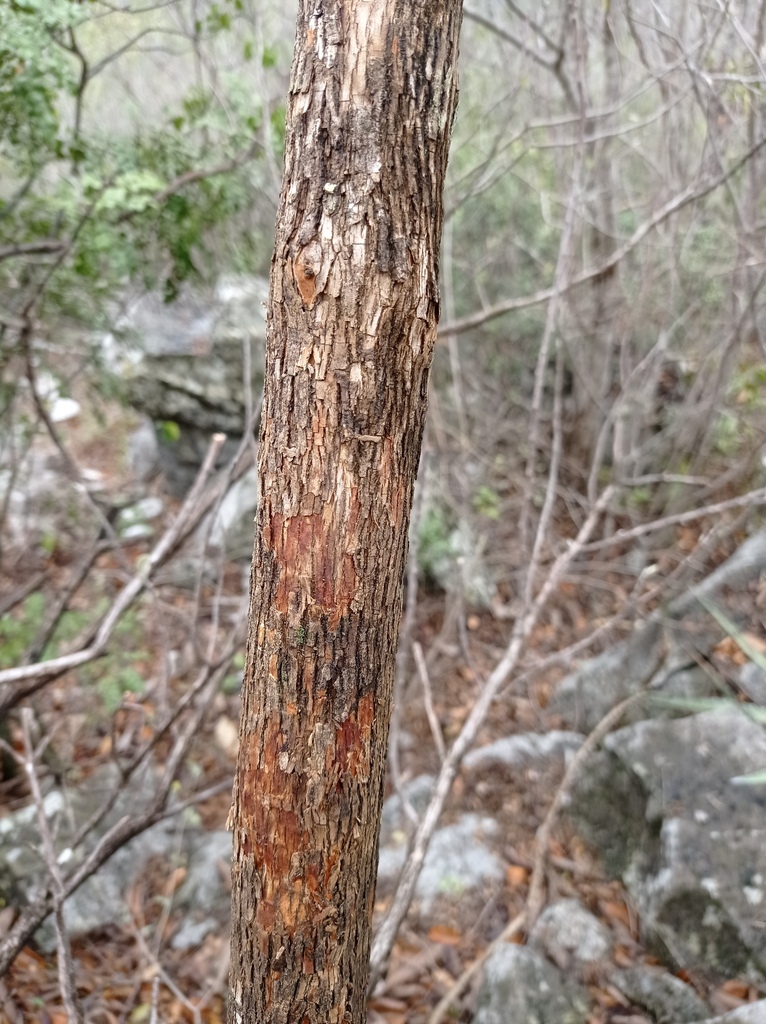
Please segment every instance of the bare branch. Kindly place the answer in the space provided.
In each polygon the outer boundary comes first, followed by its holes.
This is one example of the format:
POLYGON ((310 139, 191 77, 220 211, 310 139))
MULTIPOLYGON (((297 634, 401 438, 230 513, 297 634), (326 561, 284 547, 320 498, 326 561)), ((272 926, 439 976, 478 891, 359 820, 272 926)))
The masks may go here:
POLYGON ((561 87, 568 105, 572 108, 577 108, 577 103, 572 88, 562 66, 562 56, 555 44, 551 44, 556 52, 556 56, 549 58, 544 57, 508 29, 502 27, 495 22, 474 11, 464 8, 464 17, 495 33, 498 37, 510 43, 536 63, 553 73, 561 87))
POLYGON ((556 560, 532 605, 516 622, 505 652, 485 681, 480 694, 460 732, 449 751, 436 783, 433 794, 414 837, 411 850, 401 875, 393 902, 382 922, 372 944, 371 957, 370 990, 374 987, 388 960, 397 933, 410 905, 429 844, 463 757, 473 744, 498 692, 516 666, 526 641, 551 595, 571 561, 580 554, 615 491, 610 486, 603 493, 583 524, 576 538, 556 560))
POLYGON ((8 259, 13 257, 40 254, 54 253, 59 251, 66 246, 66 242, 55 239, 41 239, 34 242, 14 244, 12 245, 0 246, 0 260, 8 259))
MULTIPOLYGON (((706 181, 702 186, 691 185, 665 203, 655 214, 636 229, 628 240, 595 266, 573 277, 563 289, 562 294, 567 293, 582 284, 600 277, 613 268, 640 244, 649 233, 679 211, 716 190, 753 158, 766 144, 766 135, 753 145, 724 171, 706 181)), ((507 313, 529 308, 547 302, 555 296, 555 286, 542 289, 528 296, 503 301, 477 313, 458 319, 439 328, 439 336, 445 336, 451 333, 462 333, 480 326, 507 313)))
POLYGON ((40 787, 35 754, 31 738, 31 709, 24 708, 21 715, 24 746, 23 766, 36 809, 44 859, 54 892, 54 926, 56 934, 59 982, 62 996, 70 1024, 83 1024, 84 1019, 77 995, 75 973, 70 944, 63 913, 64 887, 53 840, 46 814, 44 800, 40 787))
POLYGON ((203 488, 225 441, 225 434, 215 434, 212 439, 196 481, 176 518, 128 584, 124 587, 103 619, 93 642, 86 649, 34 664, 0 671, 0 685, 41 678, 73 669, 96 659, 103 653, 114 628, 122 616, 148 584, 152 575, 174 548, 202 493, 203 488))
POLYGON ((440 725, 434 708, 428 671, 422 647, 416 640, 412 647, 414 657, 423 689, 424 704, 429 724, 440 761, 443 765, 446 758, 446 749, 440 725))

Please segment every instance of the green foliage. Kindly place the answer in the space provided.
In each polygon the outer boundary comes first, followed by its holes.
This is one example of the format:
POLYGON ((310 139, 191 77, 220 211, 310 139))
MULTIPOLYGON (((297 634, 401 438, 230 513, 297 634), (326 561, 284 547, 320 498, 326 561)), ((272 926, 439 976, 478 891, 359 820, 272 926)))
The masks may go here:
POLYGON ((430 578, 435 578, 437 568, 446 560, 452 559, 454 555, 451 538, 455 525, 452 515, 441 505, 434 505, 427 510, 420 523, 419 534, 418 560, 421 568, 430 578))
POLYGON ((165 420, 157 422, 156 427, 158 435, 161 439, 167 442, 177 442, 181 436, 181 431, 179 425, 175 421, 169 420, 165 420))
POLYGON ((84 18, 84 8, 71 0, 5 0, 0 5, 0 159, 9 160, 19 176, 36 173, 50 159, 63 157, 66 151, 65 142, 60 133, 59 100, 61 94, 73 93, 76 87, 74 69, 63 48, 58 44, 67 31, 74 29, 84 18))
POLYGON ((733 373, 729 382, 728 394, 739 406, 748 411, 758 411, 764 409, 764 388, 766 384, 766 364, 759 363, 746 366, 733 373))
MULTIPOLYGON (((270 110, 268 123, 257 92, 235 64, 179 86, 164 112, 113 124, 98 114, 105 95, 99 75, 109 71, 113 58, 132 60, 130 49, 121 57, 122 39, 149 33, 155 36, 172 28, 161 11, 135 14, 116 10, 107 16, 96 4, 74 0, 3 0, 0 4, 0 246, 31 245, 42 239, 64 243, 64 256, 50 272, 50 255, 33 262, 0 261, 0 292, 9 296, 44 285, 45 295, 36 312, 52 322, 62 315, 89 326, 100 326, 111 314, 110 304, 129 282, 160 288, 170 301, 189 277, 211 278, 221 272, 221 249, 225 249, 229 266, 245 270, 254 259, 260 269, 268 254, 255 254, 247 215, 253 204, 252 169, 263 149, 253 143, 265 134, 278 157, 284 140, 284 109, 270 110)), ((199 52, 240 50, 244 7, 242 0, 218 0, 195 26, 195 46, 199 52)), ((276 75, 282 54, 275 48, 263 49, 263 68, 276 75)), ((178 69, 188 68, 189 55, 178 51, 178 69)))
POLYGON ((45 607, 44 595, 38 592, 30 595, 23 603, 19 614, 8 613, 0 618, 0 668, 8 668, 17 665, 28 647, 33 642, 43 618, 45 607))
POLYGON ((716 420, 714 428, 714 442, 716 451, 721 455, 729 457, 735 454, 744 439, 739 418, 732 411, 726 410, 720 413, 716 420))
POLYGON ((651 504, 652 498, 652 491, 647 485, 641 485, 632 488, 628 494, 628 505, 634 509, 638 510, 645 509, 651 504))
MULTIPOLYGON (((97 693, 106 712, 111 713, 120 705, 124 691, 142 694, 146 683, 135 665, 148 657, 147 652, 135 646, 142 630, 138 611, 132 609, 117 623, 108 651, 103 657, 79 670, 82 681, 97 693)), ((17 610, 0 617, 0 669, 10 668, 19 664, 25 653, 34 642, 45 622, 46 600, 43 592, 35 592, 27 597, 17 610)), ((106 611, 108 603, 107 599, 100 599, 92 611, 68 610, 62 614, 50 639, 43 650, 41 660, 47 660, 59 656, 89 625, 106 611)))
POLYGON ((717 269, 733 260, 734 254, 731 236, 726 227, 727 218, 715 215, 716 211, 711 209, 707 217, 689 231, 681 255, 680 266, 684 283, 692 294, 698 294, 702 305, 708 315, 717 310, 729 299, 729 284, 717 269), (704 282, 704 287, 700 289, 700 282, 704 282))
POLYGON ((474 507, 476 512, 496 522, 500 517, 500 499, 498 494, 490 487, 484 485, 479 488, 473 500, 474 507))

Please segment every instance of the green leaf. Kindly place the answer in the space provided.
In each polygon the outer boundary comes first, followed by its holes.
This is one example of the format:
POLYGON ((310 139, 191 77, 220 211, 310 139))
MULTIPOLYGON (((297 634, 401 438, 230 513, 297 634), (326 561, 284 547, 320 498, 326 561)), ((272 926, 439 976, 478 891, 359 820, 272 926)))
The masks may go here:
POLYGON ((500 516, 500 499, 497 493, 491 488, 487 486, 481 486, 478 490, 474 498, 473 502, 475 510, 481 515, 492 520, 498 520, 500 516))
POLYGON ((667 696, 660 694, 654 694, 649 697, 650 703, 663 707, 694 713, 702 713, 718 709, 722 707, 733 707, 752 720, 759 724, 766 724, 766 709, 755 704, 742 703, 732 698, 719 697, 701 698, 667 696))
POLYGON ((158 432, 161 438, 169 442, 176 442, 181 438, 181 433, 179 425, 175 421, 167 420, 165 421, 160 421, 157 425, 158 432))
POLYGON ((766 768, 743 776, 734 777, 729 781, 735 785, 753 785, 766 784, 766 768))

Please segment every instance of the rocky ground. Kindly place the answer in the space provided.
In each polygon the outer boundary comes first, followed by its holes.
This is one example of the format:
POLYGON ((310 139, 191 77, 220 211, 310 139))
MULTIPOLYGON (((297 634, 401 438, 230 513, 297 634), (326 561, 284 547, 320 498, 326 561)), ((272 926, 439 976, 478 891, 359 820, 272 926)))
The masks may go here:
MULTIPOLYGON (((766 1021, 766 786, 742 784, 743 777, 766 767, 766 734, 758 710, 766 689, 766 676, 745 652, 763 646, 759 606, 766 564, 766 535, 756 534, 698 592, 738 622, 740 645, 696 600, 665 609, 627 639, 536 694, 509 692, 464 763, 442 822, 434 835, 408 920, 397 943, 389 972, 370 1001, 370 1020, 376 1024, 429 1021, 437 1005, 476 960, 490 954, 462 991, 446 1019, 502 1024, 516 1021, 673 1024, 714 1019, 739 1024, 766 1021), (495 942, 525 903, 536 856, 536 834, 565 772, 604 712, 646 682, 650 674, 651 690, 583 763, 548 846, 547 904, 532 928, 508 942, 495 942)), ((66 904, 80 984, 91 1021, 144 1020, 158 978, 163 1020, 222 1020, 226 970, 229 835, 223 828, 229 797, 225 793, 205 806, 160 823, 126 846, 66 904)), ((420 696, 413 686, 401 742, 405 780, 401 795, 392 794, 385 804, 377 911, 383 914, 391 898, 413 826, 404 805, 422 814, 438 769, 420 696)), ((51 926, 45 925, 3 980, 7 1020, 61 1020, 51 926)), ((45 809, 61 826, 56 840, 65 851, 68 831, 86 818, 114 772, 104 740, 86 753, 81 739, 65 786, 49 785, 45 809)), ((34 816, 6 787, 5 815, 0 820, 0 870, 7 904, 31 894, 41 875, 34 816)), ((221 694, 201 744, 205 772, 223 777, 233 764, 237 696, 221 694)), ((473 688, 465 665, 457 658, 449 685, 435 691, 435 710, 446 737, 462 722, 473 688)), ((159 758, 119 799, 101 829, 139 805, 161 763, 159 758)), ((495 623, 489 613, 469 617, 477 648, 490 647, 495 623)), ((439 622, 438 598, 426 598, 419 630, 424 644, 439 622)))
MULTIPOLYGON (((600 585, 591 588, 587 571, 562 582, 514 678, 503 689, 454 783, 388 969, 370 1000, 370 1024, 437 1024, 438 1020, 494 1024, 764 1024, 766 1020, 766 781, 753 781, 766 767, 766 673, 761 665, 766 647, 766 534, 750 527, 700 555, 695 587, 664 603, 649 600, 640 625, 606 633, 598 656, 537 669, 540 662, 579 640, 629 600, 624 585, 629 548, 592 567, 600 585), (529 918, 530 887, 537 876, 543 901, 529 918), (620 719, 599 725, 623 701, 620 719)), ((158 823, 117 852, 65 905, 78 987, 89 1023, 225 1020, 230 836, 224 829, 236 749, 241 659, 223 681, 181 772, 185 793, 220 784, 218 793, 158 823)), ((103 795, 119 788, 119 773, 167 707, 184 698, 192 683, 200 643, 234 616, 247 594, 247 559, 240 534, 252 520, 253 480, 245 475, 204 536, 212 538, 202 559, 192 544, 165 566, 150 597, 136 606, 104 658, 86 671, 68 673, 40 692, 34 701, 41 728, 54 734, 43 772, 44 803, 62 865, 72 855, 71 840, 103 795)), ((86 582, 72 597, 61 646, 76 645, 92 609, 114 598, 179 507, 155 470, 174 448, 168 437, 163 457, 147 424, 107 406, 109 427, 80 411, 60 426, 84 473, 76 484, 51 446, 33 448, 5 514, 11 552, 0 593, 0 668, 17 663, 76 571, 92 511, 84 486, 106 507, 124 546, 98 554, 86 582)), ((441 765, 434 730, 450 745, 507 642, 509 609, 493 598, 494 582, 480 565, 457 603, 434 584, 436 561, 421 585, 413 635, 425 654, 432 708, 413 664, 407 670, 394 733, 401 774, 398 790, 389 782, 382 827, 376 923, 390 907, 415 823, 426 807, 441 765)), ((39 829, 25 781, 5 767, 0 798, 0 940, 44 876, 39 829)), ((40 928, 0 982, 0 1021, 64 1024, 51 925, 40 928)), ((166 736, 87 840, 83 857, 114 822, 137 815, 153 793, 171 748, 166 736)), ((707 524, 672 529, 646 580, 672 575, 679 551, 694 552, 707 524)), ((192 373, 173 378, 187 404, 192 373)), ((6 742, 19 748, 18 722, 12 717, 6 742)), ((197 338, 199 324, 190 312, 189 339, 197 338)))

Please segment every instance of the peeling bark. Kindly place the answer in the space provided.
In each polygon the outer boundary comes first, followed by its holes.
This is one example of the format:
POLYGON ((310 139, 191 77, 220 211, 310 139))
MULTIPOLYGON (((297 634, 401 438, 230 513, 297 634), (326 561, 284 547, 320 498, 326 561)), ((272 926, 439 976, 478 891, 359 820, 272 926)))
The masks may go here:
POLYGON ((462 0, 301 0, 290 90, 284 176, 272 266, 264 400, 259 457, 260 500, 256 518, 249 635, 243 693, 240 752, 230 821, 233 825, 231 1019, 244 1024, 362 1024, 364 1014, 386 747, 411 502, 424 424, 429 371, 438 317, 438 255, 442 224, 442 192, 457 91, 456 59, 462 0))

